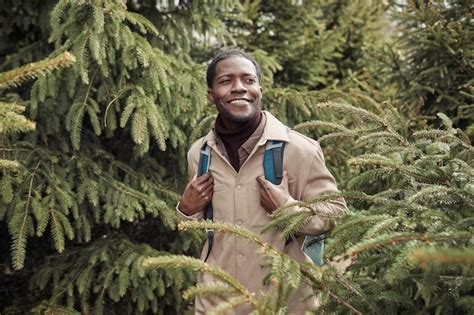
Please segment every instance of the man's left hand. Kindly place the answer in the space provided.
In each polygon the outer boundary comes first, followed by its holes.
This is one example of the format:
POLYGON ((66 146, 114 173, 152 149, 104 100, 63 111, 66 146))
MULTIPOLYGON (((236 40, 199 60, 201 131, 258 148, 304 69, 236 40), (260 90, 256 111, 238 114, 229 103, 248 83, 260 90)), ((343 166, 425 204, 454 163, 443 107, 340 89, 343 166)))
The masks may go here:
POLYGON ((271 214, 278 208, 282 206, 287 202, 290 197, 288 186, 288 178, 286 170, 283 173, 283 177, 281 182, 278 186, 265 179, 264 175, 257 177, 257 181, 260 186, 260 203, 263 208, 270 214, 271 214))

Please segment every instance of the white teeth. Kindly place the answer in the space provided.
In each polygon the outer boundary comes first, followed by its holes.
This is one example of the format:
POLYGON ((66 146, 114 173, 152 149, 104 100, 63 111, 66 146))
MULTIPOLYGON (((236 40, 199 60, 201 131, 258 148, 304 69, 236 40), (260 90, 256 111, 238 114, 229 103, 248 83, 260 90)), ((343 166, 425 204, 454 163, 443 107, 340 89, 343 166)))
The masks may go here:
POLYGON ((228 103, 237 104, 237 105, 242 104, 242 105, 244 104, 248 104, 249 102, 247 100, 243 99, 236 99, 232 100, 228 103))

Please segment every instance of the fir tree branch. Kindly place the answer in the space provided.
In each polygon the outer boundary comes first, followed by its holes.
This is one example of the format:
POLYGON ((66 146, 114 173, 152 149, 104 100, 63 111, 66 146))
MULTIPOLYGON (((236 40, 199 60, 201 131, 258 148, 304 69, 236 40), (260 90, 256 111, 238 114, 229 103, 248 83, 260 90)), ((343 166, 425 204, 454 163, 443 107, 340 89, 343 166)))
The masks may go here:
POLYGON ((197 285, 186 290, 183 294, 184 299, 188 300, 196 296, 203 296, 207 295, 214 296, 227 297, 235 295, 236 293, 235 289, 231 287, 224 287, 217 283, 198 283, 197 285))
POLYGON ((354 308, 353 306, 340 297, 334 293, 330 291, 326 292, 339 303, 342 304, 352 311, 356 314, 362 315, 363 313, 354 308))
POLYGON ((417 248, 410 252, 408 256, 408 260, 421 266, 425 268, 430 264, 443 264, 454 265, 452 264, 461 265, 474 265, 474 250, 467 248, 462 249, 452 248, 417 248))
POLYGON ((65 52, 55 57, 32 63, 16 69, 6 72, 0 74, 0 89, 4 89, 20 85, 26 81, 31 79, 35 79, 42 75, 45 75, 56 69, 59 69, 71 66, 76 60, 72 54, 68 52, 65 52))
POLYGON ((24 208, 25 208, 18 232, 14 234, 12 245, 12 256, 13 264, 14 268, 18 270, 22 268, 24 264, 25 254, 27 226, 28 210, 31 201, 33 189, 33 182, 41 162, 38 162, 29 177, 28 196, 24 208))
POLYGON ((436 234, 423 234, 411 232, 398 232, 385 235, 382 235, 374 239, 367 240, 360 243, 354 246, 348 250, 348 255, 355 256, 363 252, 388 245, 393 245, 401 242, 405 242, 413 240, 417 240, 427 242, 441 241, 466 239, 468 240, 472 238, 472 233, 466 232, 453 233, 444 235, 436 234))
POLYGON ((211 274, 224 283, 233 288, 238 293, 245 298, 245 302, 256 306, 257 304, 254 298, 254 294, 250 292, 239 282, 225 271, 214 265, 207 264, 199 259, 181 255, 164 255, 160 256, 146 258, 143 262, 143 267, 148 269, 155 268, 170 268, 179 270, 182 269, 190 269, 211 274))

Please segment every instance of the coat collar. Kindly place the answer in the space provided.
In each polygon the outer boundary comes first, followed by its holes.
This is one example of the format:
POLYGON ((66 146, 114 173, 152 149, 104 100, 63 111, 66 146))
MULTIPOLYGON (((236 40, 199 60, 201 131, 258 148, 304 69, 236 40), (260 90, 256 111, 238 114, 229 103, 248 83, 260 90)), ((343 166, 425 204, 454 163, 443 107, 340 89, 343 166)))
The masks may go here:
MULTIPOLYGON (((268 111, 262 111, 266 118, 266 122, 262 136, 257 145, 263 145, 269 140, 274 140, 288 142, 290 141, 289 136, 289 128, 282 123, 268 111)), ((216 144, 216 138, 217 136, 213 128, 204 138, 204 142, 209 144, 211 146, 216 144)))

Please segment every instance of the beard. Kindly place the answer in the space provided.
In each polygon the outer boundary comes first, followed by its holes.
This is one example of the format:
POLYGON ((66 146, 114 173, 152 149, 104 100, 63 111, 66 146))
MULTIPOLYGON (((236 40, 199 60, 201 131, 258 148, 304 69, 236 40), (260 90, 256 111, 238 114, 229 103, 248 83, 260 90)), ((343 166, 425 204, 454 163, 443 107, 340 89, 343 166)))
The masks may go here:
POLYGON ((232 122, 240 124, 245 123, 251 120, 254 116, 257 110, 258 104, 252 104, 247 111, 241 113, 237 113, 233 111, 232 111, 226 106, 221 106, 218 108, 221 115, 232 122))

